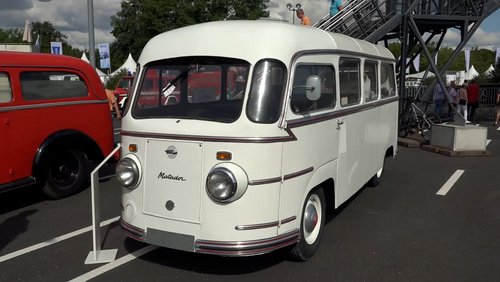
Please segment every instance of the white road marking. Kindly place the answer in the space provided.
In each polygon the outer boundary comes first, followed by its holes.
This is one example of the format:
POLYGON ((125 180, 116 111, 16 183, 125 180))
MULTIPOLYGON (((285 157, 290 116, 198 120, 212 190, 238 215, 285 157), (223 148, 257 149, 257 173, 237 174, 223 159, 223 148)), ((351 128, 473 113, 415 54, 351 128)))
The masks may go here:
POLYGON ((104 273, 122 265, 133 260, 134 259, 153 251, 159 247, 157 246, 151 246, 151 245, 144 248, 138 250, 119 259, 104 265, 69 281, 79 282, 82 281, 87 281, 96 277, 104 273))
MULTIPOLYGON (((92 225, 87 227, 83 228, 67 234, 60 236, 32 246, 10 253, 0 257, 0 263, 8 260, 28 253, 42 248, 71 238, 82 234, 86 232, 92 231, 92 225)), ((101 222, 100 226, 102 227, 118 221, 120 217, 119 216, 114 218, 101 222)))
POLYGON ((499 127, 495 130, 500 131, 500 127, 499 127))
POLYGON ((486 142, 486 147, 490 144, 491 140, 492 139, 487 139, 486 142))
POLYGON ((463 170, 457 170, 448 180, 441 188, 436 194, 439 195, 445 196, 450 190, 460 177, 465 171, 463 170))

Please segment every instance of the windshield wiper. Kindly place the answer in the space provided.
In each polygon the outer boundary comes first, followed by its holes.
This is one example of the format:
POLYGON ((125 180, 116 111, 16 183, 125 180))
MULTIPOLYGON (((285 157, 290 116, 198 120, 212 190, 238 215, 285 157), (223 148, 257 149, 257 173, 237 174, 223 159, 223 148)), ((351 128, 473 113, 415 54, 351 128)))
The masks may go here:
POLYGON ((188 68, 178 75, 165 86, 162 90, 162 92, 165 97, 171 94, 175 89, 175 87, 171 90, 173 91, 168 91, 179 79, 183 77, 192 69, 192 65, 191 64, 188 68))

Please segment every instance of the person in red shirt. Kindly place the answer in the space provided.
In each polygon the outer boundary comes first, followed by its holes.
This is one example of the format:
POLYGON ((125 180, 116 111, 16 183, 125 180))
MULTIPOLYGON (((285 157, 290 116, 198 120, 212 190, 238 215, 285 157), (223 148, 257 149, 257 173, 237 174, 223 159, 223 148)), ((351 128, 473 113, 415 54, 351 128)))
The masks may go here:
POLYGON ((480 89, 475 80, 472 80, 467 88, 468 103, 467 108, 468 106, 468 120, 472 122, 474 118, 475 111, 478 106, 479 102, 478 101, 480 93, 480 89))

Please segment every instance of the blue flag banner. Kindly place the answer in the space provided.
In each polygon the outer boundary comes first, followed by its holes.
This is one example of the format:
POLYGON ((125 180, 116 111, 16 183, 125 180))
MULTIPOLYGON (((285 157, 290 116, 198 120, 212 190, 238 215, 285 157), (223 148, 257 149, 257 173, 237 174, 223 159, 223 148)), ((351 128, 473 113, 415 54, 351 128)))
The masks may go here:
POLYGON ((62 55, 63 55, 63 53, 62 42, 51 42, 51 54, 62 55))
POLYGON ((110 56, 109 45, 108 43, 104 43, 102 44, 98 44, 99 53, 100 61, 100 68, 103 69, 109 69, 111 68, 110 63, 110 56))

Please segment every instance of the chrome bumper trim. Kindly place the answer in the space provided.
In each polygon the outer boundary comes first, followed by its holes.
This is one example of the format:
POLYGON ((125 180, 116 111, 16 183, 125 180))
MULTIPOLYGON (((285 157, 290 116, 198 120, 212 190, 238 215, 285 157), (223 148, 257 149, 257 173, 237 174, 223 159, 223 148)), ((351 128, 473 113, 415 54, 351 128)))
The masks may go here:
POLYGON ((146 233, 143 229, 136 227, 130 224, 125 222, 121 217, 119 221, 122 230, 125 234, 126 235, 131 238, 141 242, 145 242, 146 233))
POLYGON ((300 231, 297 229, 290 232, 274 237, 264 239, 249 241, 228 242, 218 241, 196 240, 195 243, 195 251, 199 253, 211 254, 225 256, 249 256, 267 253, 280 248, 297 243, 300 238, 300 231))
POLYGON ((283 220, 280 221, 282 222, 276 221, 267 223, 255 224, 243 225, 239 225, 235 226, 235 230, 242 231, 259 229, 263 229, 267 228, 274 227, 284 224, 288 223, 295 220, 296 218, 296 216, 292 216, 283 220))

